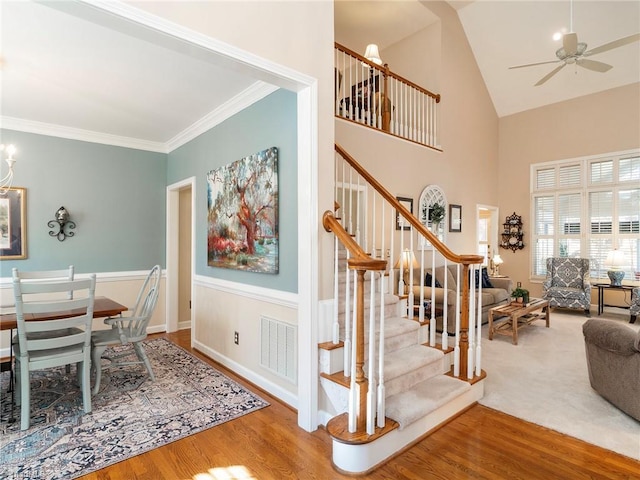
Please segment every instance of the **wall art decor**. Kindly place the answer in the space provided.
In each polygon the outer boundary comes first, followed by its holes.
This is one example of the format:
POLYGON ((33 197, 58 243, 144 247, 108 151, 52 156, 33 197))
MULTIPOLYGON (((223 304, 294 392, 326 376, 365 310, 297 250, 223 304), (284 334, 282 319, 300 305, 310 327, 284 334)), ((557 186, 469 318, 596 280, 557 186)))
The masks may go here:
MULTIPOLYGON (((396 213, 396 230, 411 230, 411 225, 403 217, 402 218, 397 210, 396 213)), ((413 215, 413 199, 408 197, 396 197, 396 200, 406 208, 413 215)))
POLYGON ((208 219, 207 258, 209 266, 263 273, 278 274, 279 264, 278 209, 278 151, 275 146, 211 171, 207 175, 208 219))
POLYGON ((449 204, 449 232, 462 232, 462 205, 449 204))
POLYGON ((0 260, 14 260, 27 258, 26 239, 26 189, 19 187, 8 188, 0 197, 0 260))

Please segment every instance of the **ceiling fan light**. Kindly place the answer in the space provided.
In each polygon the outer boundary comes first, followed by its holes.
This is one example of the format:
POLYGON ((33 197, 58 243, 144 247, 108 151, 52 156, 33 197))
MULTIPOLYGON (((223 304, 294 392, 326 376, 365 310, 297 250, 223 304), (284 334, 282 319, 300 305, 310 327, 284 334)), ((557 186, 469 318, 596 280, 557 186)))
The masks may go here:
POLYGON ((587 44, 583 42, 579 42, 577 45, 577 49, 576 54, 578 55, 582 55, 586 51, 587 45, 587 44))

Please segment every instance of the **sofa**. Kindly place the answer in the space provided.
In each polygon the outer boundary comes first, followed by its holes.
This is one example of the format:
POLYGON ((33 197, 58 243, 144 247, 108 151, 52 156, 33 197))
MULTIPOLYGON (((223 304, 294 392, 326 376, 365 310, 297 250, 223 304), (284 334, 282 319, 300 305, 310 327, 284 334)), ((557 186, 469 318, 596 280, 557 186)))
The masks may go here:
POLYGON ((605 399, 630 416, 640 421, 640 332, 613 320, 595 319, 589 319, 583 325, 583 330, 589 379, 593 389, 605 399))
MULTIPOLYGON (((436 286, 434 291, 436 307, 442 308, 445 292, 445 274, 447 278, 447 330, 447 334, 455 334, 456 272, 457 266, 453 264, 435 268, 435 279, 440 286, 436 286)), ((513 281, 507 277, 488 277, 485 267, 482 275, 486 284, 487 279, 491 286, 482 289, 482 323, 486 324, 488 320, 488 312, 491 308, 511 302, 510 296, 513 289, 513 281)), ((431 300, 432 294, 431 269, 425 270, 425 277, 420 283, 420 268, 414 269, 412 291, 414 295, 414 305, 420 305, 421 297, 423 291, 425 300, 431 300)), ((443 317, 439 315, 436 318, 436 330, 442 333, 443 317)), ((462 295, 462 285, 459 293, 462 295)), ((459 268, 462 276, 462 267, 459 268)))

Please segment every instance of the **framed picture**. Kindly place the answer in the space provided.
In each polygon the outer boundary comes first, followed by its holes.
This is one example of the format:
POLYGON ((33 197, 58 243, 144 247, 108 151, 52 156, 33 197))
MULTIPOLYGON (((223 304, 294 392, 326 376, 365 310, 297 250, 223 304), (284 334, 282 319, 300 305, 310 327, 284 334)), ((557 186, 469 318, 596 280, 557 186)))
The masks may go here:
POLYGON ((461 227, 462 209, 461 205, 449 204, 449 232, 461 232, 461 227))
POLYGON ((8 188, 5 194, 0 194, 0 260, 9 260, 24 259, 27 257, 26 244, 26 189, 19 187, 8 188))
MULTIPOLYGON (((397 210, 396 213, 396 230, 410 230, 411 226, 406 222, 405 222, 403 216, 402 218, 397 210)), ((407 209, 413 215, 413 199, 406 197, 396 197, 397 201, 407 209)))

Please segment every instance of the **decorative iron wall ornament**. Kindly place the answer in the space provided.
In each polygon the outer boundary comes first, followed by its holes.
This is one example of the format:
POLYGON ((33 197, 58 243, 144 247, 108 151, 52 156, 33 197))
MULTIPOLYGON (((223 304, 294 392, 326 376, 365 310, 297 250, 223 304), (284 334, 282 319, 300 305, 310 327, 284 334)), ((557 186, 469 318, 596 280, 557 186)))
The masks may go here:
POLYGON ((56 212, 54 220, 50 220, 47 224, 49 228, 53 228, 57 227, 59 231, 50 230, 48 235, 56 237, 60 241, 64 241, 66 237, 73 237, 75 232, 69 231, 76 228, 75 222, 69 220, 70 215, 63 205, 56 212))
POLYGON ((517 250, 525 248, 523 240, 524 236, 522 218, 514 212, 514 213, 506 218, 503 224, 503 230, 501 234, 502 239, 500 245, 500 247, 507 249, 511 249, 513 253, 517 250))

